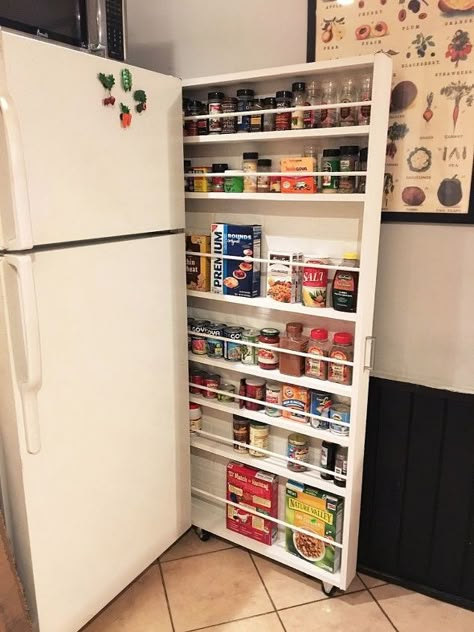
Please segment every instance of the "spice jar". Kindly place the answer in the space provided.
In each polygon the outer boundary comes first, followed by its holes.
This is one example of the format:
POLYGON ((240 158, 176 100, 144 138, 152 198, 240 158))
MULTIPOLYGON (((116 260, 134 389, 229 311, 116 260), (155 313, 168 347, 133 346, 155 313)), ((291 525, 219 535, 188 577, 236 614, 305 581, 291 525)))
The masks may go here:
MULTIPOLYGON (((237 97, 238 101, 237 106, 237 112, 244 112, 252 110, 253 101, 254 97, 254 90, 250 89, 238 89, 237 92, 237 97)), ((240 115, 237 119, 237 126, 238 132, 250 132, 250 116, 240 115)))
MULTIPOLYGON (((198 119, 197 123, 197 127, 198 135, 208 135, 209 131, 208 119, 198 119)), ((199 110, 198 115, 208 115, 208 108, 205 103, 199 102, 200 109, 199 110)))
MULTIPOLYGON (((231 117, 224 117, 221 119, 222 129, 221 134, 237 133, 237 119, 236 115, 231 117)), ((222 101, 222 113, 232 113, 237 111, 237 98, 233 97, 225 97, 222 101)))
POLYGON ((258 342, 259 330, 251 328, 247 328, 242 333, 242 340, 243 344, 241 346, 241 360, 243 364, 253 365, 257 365, 257 347, 250 345, 244 344, 247 342, 256 343, 258 342))
MULTIPOLYGON (((280 407, 282 404, 282 385, 278 383, 266 383, 266 389, 265 400, 267 404, 279 405, 280 407)), ((265 412, 268 416, 275 417, 279 417, 283 415, 281 410, 270 405, 265 407, 265 412)))
MULTIPOLYGON (((336 311, 347 312, 356 312, 359 274, 358 270, 341 270, 337 269, 335 273, 332 288, 332 301, 333 307, 336 311)), ((342 267, 359 267, 359 257, 358 253, 348 252, 343 255, 342 267)))
MULTIPOLYGON (((254 399, 263 401, 264 399, 265 382, 263 379, 253 378, 246 378, 245 381, 245 393, 247 397, 254 399)), ((247 410, 258 411, 263 409, 263 405, 258 404, 254 402, 245 401, 245 407, 247 410)))
POLYGON ((243 171, 237 170, 226 170, 224 180, 224 191, 227 193, 242 193, 244 190, 244 184, 243 171))
MULTIPOLYGON (((189 100, 187 107, 187 116, 197 116, 201 114, 203 107, 201 102, 197 100, 189 100)), ((198 136, 198 120, 189 120, 185 121, 186 131, 186 136, 198 136)), ((207 121, 203 121, 206 123, 206 134, 207 132, 207 121)))
MULTIPOLYGON (((204 176, 202 177, 194 177, 194 192, 205 193, 209 192, 211 187, 210 179, 204 176)), ((195 167, 191 170, 193 174, 208 174, 211 170, 209 167, 205 166, 203 167, 195 167)))
POLYGON ((327 362, 319 358, 322 357, 328 357, 330 345, 328 339, 328 333, 327 329, 321 328, 311 329, 307 352, 317 357, 313 358, 306 358, 305 365, 305 375, 314 378, 321 380, 327 380, 327 362))
MULTIPOLYGON (((322 84, 322 96, 321 103, 328 106, 337 103, 338 98, 336 85, 334 81, 330 80, 322 84)), ((334 127, 338 125, 338 110, 330 107, 321 110, 320 121, 320 126, 324 128, 330 127, 334 127)))
MULTIPOLYGON (((313 81, 308 85, 307 98, 306 100, 308 105, 312 106, 321 105, 321 94, 316 82, 313 81)), ((309 110, 304 112, 304 129, 316 128, 319 126, 320 120, 320 110, 309 110)))
MULTIPOLYGON (((367 169, 368 149, 366 146, 365 148, 361 148, 360 153, 360 170, 366 173, 367 169)), ((366 193, 366 176, 358 176, 358 185, 357 189, 359 193, 366 193)))
POLYGON ((249 455, 256 457, 266 457, 267 455, 259 450, 253 449, 258 448, 268 450, 269 442, 269 426, 263 423, 252 421, 250 424, 250 444, 249 455))
POLYGON ((243 330, 243 327, 226 327, 224 330, 224 337, 229 339, 224 341, 224 356, 225 360, 236 362, 241 361, 241 345, 240 343, 243 330))
POLYGON ((195 403, 189 402, 189 407, 190 432, 194 432, 202 429, 202 413, 201 406, 195 403))
MULTIPOLYGON (((368 75, 362 78, 359 100, 362 101, 371 101, 372 95, 372 79, 370 75, 368 75)), ((358 119, 358 125, 366 125, 370 124, 371 106, 369 105, 367 106, 360 106, 359 110, 358 119)))
POLYGON ((270 192, 270 175, 266 175, 270 173, 272 164, 272 159, 259 159, 257 168, 259 173, 263 173, 264 175, 259 175, 257 178, 257 193, 266 193, 270 192))
MULTIPOLYGON (((292 84, 293 99, 292 100, 292 107, 305 106, 307 105, 306 96, 306 84, 303 82, 296 82, 292 84)), ((304 111, 297 109, 291 113, 291 129, 304 129, 304 111)))
MULTIPOLYGON (((208 389, 219 389, 220 383, 220 376, 217 374, 207 374, 204 379, 204 386, 208 389)), ((206 398, 211 399, 217 399, 217 393, 208 390, 204 390, 202 395, 206 398)))
MULTIPOLYGON (((278 112, 275 116, 275 127, 276 131, 286 131, 291 129, 291 112, 278 112)), ((276 108, 279 109, 287 108, 291 108, 293 93, 289 91, 278 91, 276 94, 276 108)))
MULTIPOLYGON (((275 113, 263 113, 263 131, 268 132, 275 130, 275 113)), ((264 110, 271 110, 276 109, 276 99, 273 97, 268 97, 263 100, 263 106, 264 110)))
MULTIPOLYGON (((346 332, 339 332, 334 334, 333 343, 329 354, 329 358, 351 362, 353 359, 353 338, 351 334, 346 332)), ((329 361, 328 366, 328 379, 329 381, 341 384, 348 385, 352 384, 352 367, 347 365, 337 364, 329 361)))
POLYGON ((184 188, 185 192, 193 192, 194 190, 194 179, 191 177, 186 177, 186 174, 191 173, 192 173, 192 166, 191 160, 184 160, 184 171, 185 175, 184 180, 184 188))
POLYGON ((217 396, 218 401, 225 402, 234 402, 234 397, 231 395, 235 394, 235 386, 231 384, 227 383, 220 384, 219 390, 226 392, 224 393, 218 393, 217 396))
MULTIPOLYGON (((320 308, 326 308, 327 302, 328 269, 324 267, 304 267, 303 272, 302 297, 303 304, 309 307, 320 308)), ((331 264, 328 258, 321 258, 305 258, 305 263, 312 266, 319 264, 323 266, 331 264)))
MULTIPOLYGON (((298 433, 293 433, 288 436, 288 440, 287 457, 306 463, 309 461, 309 442, 306 436, 298 433)), ((309 469, 302 464, 287 461, 287 468, 294 472, 303 472, 309 469)))
MULTIPOLYGON (((258 349, 258 366, 263 369, 270 370, 277 369, 279 364, 279 353, 270 349, 258 349)), ((280 346, 280 333, 278 329, 270 328, 264 328, 260 330, 259 342, 276 348, 280 346)))
MULTIPOLYGON (((340 172, 352 172, 358 170, 359 148, 358 146, 342 146, 340 149, 340 172)), ((352 193, 356 192, 356 176, 353 175, 349 176, 341 176, 339 178, 339 193, 352 193)))
MULTIPOLYGON (((211 358, 224 358, 224 341, 214 338, 207 338, 207 356, 211 358)), ((226 326, 225 324, 217 323, 209 323, 207 327, 206 333, 210 335, 216 336, 223 337, 226 326)))
MULTIPOLYGON (((208 114, 222 114, 222 102, 224 98, 224 94, 221 92, 209 92, 208 95, 208 114)), ((222 118, 210 118, 208 122, 209 134, 220 134, 222 130, 222 118)))
POLYGON ((200 333, 207 333, 207 328, 210 323, 206 320, 199 320, 195 319, 191 326, 191 349, 193 354, 198 355, 206 355, 207 351, 207 345, 206 338, 198 335, 200 333))
POLYGON ((243 155, 242 169, 244 173, 244 193, 255 193, 257 190, 257 176, 246 175, 252 173, 256 173, 258 168, 258 152, 244 152, 243 155))
MULTIPOLYGON (((353 106, 348 106, 340 108, 340 127, 353 126, 357 124, 357 108, 353 106)), ((348 104, 356 101, 356 92, 353 80, 348 78, 343 84, 342 87, 340 99, 341 103, 345 103, 348 104)))
POLYGON ((340 150, 338 149, 329 148, 323 150, 323 153, 321 165, 321 171, 328 173, 327 175, 323 175, 321 179, 322 189, 322 193, 337 193, 339 188, 339 176, 328 175, 333 172, 340 172, 340 150))
MULTIPOLYGON (((237 415, 233 415, 233 440, 242 443, 249 444, 249 421, 243 417, 237 415)), ((234 443, 233 446, 234 451, 241 453, 248 453, 248 447, 239 445, 234 443)))
MULTIPOLYGON (((263 118, 263 114, 255 113, 250 116, 250 132, 261 132, 262 130, 263 118)), ((260 99, 255 99, 252 106, 252 110, 258 112, 263 110, 263 101, 260 99)))
POLYGON ((212 177, 211 187, 213 192, 224 192, 224 173, 228 168, 228 163, 212 163, 212 172, 220 175, 212 177))
MULTIPOLYGON (((280 348, 305 353, 307 346, 307 338, 302 335, 303 325, 297 322, 292 322, 286 324, 286 335, 281 336, 280 341, 280 348)), ((280 353, 280 372, 286 375, 298 377, 304 374, 304 357, 287 353, 280 353)))

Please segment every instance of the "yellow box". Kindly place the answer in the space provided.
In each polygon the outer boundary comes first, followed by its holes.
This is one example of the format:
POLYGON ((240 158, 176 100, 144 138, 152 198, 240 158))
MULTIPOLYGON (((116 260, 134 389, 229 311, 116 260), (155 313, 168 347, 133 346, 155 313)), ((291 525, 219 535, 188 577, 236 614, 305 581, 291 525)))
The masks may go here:
POLYGON ((187 289, 208 292, 210 291, 210 258, 199 256, 202 253, 210 254, 210 236, 206 235, 186 235, 186 251, 196 253, 196 254, 186 254, 186 275, 187 289))
MULTIPOLYGON (((316 180, 314 176, 282 176, 281 181, 281 193, 294 193, 311 194, 317 192, 316 180)), ((316 162, 314 158, 310 157, 295 157, 293 158, 286 158, 281 160, 281 172, 310 172, 316 171, 316 162)))

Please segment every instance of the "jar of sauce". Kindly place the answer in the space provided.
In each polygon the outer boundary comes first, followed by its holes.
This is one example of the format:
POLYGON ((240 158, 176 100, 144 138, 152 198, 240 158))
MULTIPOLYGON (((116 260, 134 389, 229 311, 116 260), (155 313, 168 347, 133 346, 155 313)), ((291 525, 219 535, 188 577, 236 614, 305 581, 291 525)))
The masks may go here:
POLYGON ((305 365, 305 374, 306 376, 321 380, 327 380, 328 364, 326 361, 319 359, 320 356, 324 357, 328 357, 329 351, 328 330, 323 328, 318 328, 311 330, 307 353, 316 356, 314 359, 310 358, 306 358, 305 365))
MULTIPOLYGON (((353 338, 351 334, 347 332, 339 332, 334 334, 333 343, 329 354, 329 358, 351 362, 353 359, 353 338)), ((345 385, 352 385, 352 367, 347 365, 337 364, 332 362, 328 362, 328 379, 329 381, 345 385)))
MULTIPOLYGON (((280 348, 300 352, 306 352, 308 342, 307 337, 302 335, 303 327, 302 323, 296 322, 291 322, 286 324, 286 334, 280 337, 280 348)), ((280 372, 286 375, 298 377, 304 374, 304 370, 305 358, 300 356, 287 353, 280 353, 280 372)))
POLYGON ((260 330, 259 342, 263 344, 275 347, 275 351, 271 349, 258 349, 258 366, 263 369, 268 370, 273 370, 278 368, 279 364, 279 355, 276 350, 280 345, 280 330, 273 328, 264 328, 260 330))
MULTIPOLYGON (((359 274, 358 270, 336 270, 332 287, 332 301, 333 307, 336 311, 347 312, 356 312, 357 306, 357 301, 359 274)), ((348 252, 343 255, 342 267, 359 267, 359 257, 358 253, 348 252)))
MULTIPOLYGON (((233 415, 233 437, 235 441, 242 443, 249 444, 249 421, 243 417, 237 415, 233 415)), ((237 444, 233 444, 233 448, 235 452, 242 453, 248 453, 248 448, 237 444)))

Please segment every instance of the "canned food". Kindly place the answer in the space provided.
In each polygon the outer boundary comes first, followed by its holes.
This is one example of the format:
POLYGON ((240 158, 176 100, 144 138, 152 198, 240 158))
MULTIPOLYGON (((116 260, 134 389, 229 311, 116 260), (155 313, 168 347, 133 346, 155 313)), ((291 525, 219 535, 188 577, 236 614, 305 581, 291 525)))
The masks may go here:
POLYGON ((250 442, 249 455, 256 457, 264 457, 268 455, 252 448, 259 448, 263 449, 268 450, 269 440, 269 426, 266 424, 252 421, 250 424, 250 442))
MULTIPOLYGON (((233 437, 235 441, 242 443, 249 444, 249 421, 242 417, 235 415, 233 417, 233 437)), ((236 452, 243 453, 248 453, 248 448, 237 444, 233 444, 233 448, 236 452)))
MULTIPOLYGON (((193 324, 195 319, 191 317, 188 317, 187 320, 187 328, 188 332, 190 332, 192 328, 192 324, 193 324)), ((188 333, 188 351, 191 351, 192 348, 191 335, 192 334, 188 333)))
POLYGON ((231 395, 235 394, 236 389, 234 385, 226 383, 224 383, 220 385, 219 390, 224 391, 229 394, 220 393, 216 395, 219 401, 226 402, 233 402, 235 398, 231 395))
MULTIPOLYGON (((208 374, 204 379, 204 385, 206 388, 219 389, 220 383, 220 376, 216 374, 208 374)), ((202 395, 206 398, 213 399, 217 399, 217 393, 206 390, 204 390, 202 395)))
MULTIPOLYGON (((258 400, 264 400, 264 395, 265 381, 262 379, 249 379, 251 378, 245 380, 245 384, 246 396, 258 400)), ((254 402, 245 401, 245 408, 254 411, 258 411, 262 409, 264 405, 260 405, 254 402)))
MULTIPOLYGON (((309 443, 307 437, 301 434, 293 433, 288 436, 288 443, 287 456, 290 458, 295 459, 304 463, 309 461, 309 443)), ((288 469, 294 472, 305 472, 308 468, 302 465, 288 461, 287 465, 288 469)))
MULTIPOLYGON (((190 374, 190 382, 200 386, 204 386, 204 381, 206 374, 204 371, 194 370, 190 374)), ((189 391, 190 393, 204 395, 204 390, 190 386, 189 391)))
MULTIPOLYGON (((266 386, 266 394, 265 399, 267 403, 271 404, 282 405, 282 385, 278 383, 268 383, 266 386)), ((267 406, 265 409, 265 413, 269 416, 274 417, 278 417, 282 416, 282 412, 279 408, 274 408, 271 406, 267 406)))
MULTIPOLYGON (((330 419, 336 421, 346 423, 350 423, 350 406, 343 404, 338 404, 333 406, 330 410, 330 419)), ((334 423, 330 423, 330 431, 335 434, 342 436, 349 436, 349 426, 344 426, 334 423)))
POLYGON ((229 361, 233 361, 236 362, 241 361, 241 346, 240 341, 242 337, 243 327, 226 327, 224 330, 224 337, 230 339, 225 341, 224 342, 224 358, 229 361))
MULTIPOLYGON (((224 358, 224 341, 218 339, 212 338, 207 338, 207 353, 208 357, 215 358, 224 358)), ((207 333, 211 335, 223 337, 226 326, 225 324, 215 323, 209 323, 207 327, 207 333)))
MULTIPOLYGON (((253 365, 257 364, 257 348, 253 346, 242 344, 241 347, 241 359, 242 363, 246 364, 253 365)), ((242 333, 242 341, 247 342, 258 343, 259 330, 250 328, 251 329, 245 329, 242 333)))
MULTIPOLYGON (((310 413, 313 415, 317 415, 321 417, 329 418, 332 402, 331 395, 324 392, 312 391, 311 396, 310 413)), ((310 421, 312 428, 329 429, 329 421, 318 419, 314 417, 310 417, 310 421)))
POLYGON ((207 333, 207 328, 210 322, 206 320, 194 320, 191 326, 191 349, 193 354, 200 355, 206 355, 207 350, 207 346, 206 339, 198 335, 200 333, 207 333))

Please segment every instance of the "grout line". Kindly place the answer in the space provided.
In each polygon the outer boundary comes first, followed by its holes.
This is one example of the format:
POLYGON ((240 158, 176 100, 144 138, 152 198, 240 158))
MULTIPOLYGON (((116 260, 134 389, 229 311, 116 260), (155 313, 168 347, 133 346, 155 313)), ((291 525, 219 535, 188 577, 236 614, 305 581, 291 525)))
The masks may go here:
POLYGON ((399 632, 398 628, 395 625, 383 608, 377 599, 373 594, 371 589, 367 588, 367 590, 385 617, 392 626, 394 628, 395 632, 399 632))
POLYGON ((269 591, 262 576, 254 559, 250 551, 248 553, 250 557, 252 563, 262 583, 270 601, 279 620, 284 632, 286 632, 286 629, 281 618, 269 591))
POLYGON ((233 548, 240 548, 235 545, 229 543, 229 546, 217 550, 211 551, 205 551, 200 553, 196 553, 188 555, 184 555, 176 558, 164 560, 161 559, 159 560, 160 564, 164 564, 190 558, 216 553, 233 548))
MULTIPOLYGON (((358 572, 357 575, 357 576, 368 591, 369 590, 371 589, 358 572)), ((388 584, 386 583, 389 583, 382 580, 376 580, 382 582, 376 586, 372 586, 372 588, 377 588, 388 584)))
MULTIPOLYGON (((349 593, 345 592, 340 592, 340 594, 337 594, 330 597, 327 596, 322 593, 324 595, 321 599, 317 599, 306 602, 300 603, 293 606, 288 606, 280 609, 279 611, 284 611, 302 606, 311 605, 309 604, 325 602, 329 600, 338 599, 342 597, 369 591, 365 588, 362 588, 349 593)), ((314 581, 319 581, 318 579, 314 581)))
POLYGON ((175 632, 175 628, 171 609, 168 596, 162 567, 161 568, 161 563, 158 563, 158 567, 159 567, 162 584, 166 601, 172 629, 173 632, 175 632))
POLYGON ((272 610, 267 612, 261 613, 240 618, 221 622, 212 624, 209 626, 193 628, 185 632, 198 632, 208 630, 218 626, 231 624, 237 622, 243 621, 265 616, 271 614, 276 614, 272 610))

